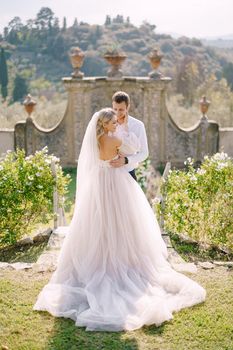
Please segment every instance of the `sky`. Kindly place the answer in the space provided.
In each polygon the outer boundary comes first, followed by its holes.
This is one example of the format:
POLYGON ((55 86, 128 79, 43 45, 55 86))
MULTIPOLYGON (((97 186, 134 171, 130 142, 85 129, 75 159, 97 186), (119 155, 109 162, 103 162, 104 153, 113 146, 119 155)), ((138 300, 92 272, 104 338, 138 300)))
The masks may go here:
POLYGON ((114 17, 119 14, 125 17, 129 16, 131 23, 140 26, 145 20, 156 26, 156 33, 173 33, 190 37, 195 37, 199 38, 208 37, 217 37, 233 34, 233 0, 33 0, 0 0, 0 33, 8 22, 16 16, 19 16, 24 23, 29 19, 35 18, 41 7, 49 7, 62 22, 63 17, 66 16, 68 26, 72 25, 75 17, 80 21, 86 22, 90 24, 103 24, 107 15, 114 17))

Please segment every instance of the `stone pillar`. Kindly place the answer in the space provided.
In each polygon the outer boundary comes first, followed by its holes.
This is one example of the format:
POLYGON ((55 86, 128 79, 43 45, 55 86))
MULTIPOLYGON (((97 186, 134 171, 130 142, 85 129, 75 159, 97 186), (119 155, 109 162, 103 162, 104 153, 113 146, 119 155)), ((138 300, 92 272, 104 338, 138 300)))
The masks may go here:
POLYGON ((91 116, 100 109, 106 107, 111 107, 111 100, 112 96, 116 91, 121 90, 125 91, 130 95, 131 101, 131 108, 129 114, 143 121, 147 131, 150 154, 153 164, 159 164, 161 157, 164 158, 164 149, 161 145, 165 139, 165 129, 164 124, 166 119, 165 112, 165 93, 167 84, 171 79, 157 80, 153 80, 148 78, 132 77, 125 77, 121 79, 109 79, 104 77, 102 78, 85 78, 81 80, 77 80, 70 78, 63 78, 63 82, 68 92, 68 106, 65 114, 66 124, 69 125, 70 132, 70 143, 69 152, 72 153, 72 158, 77 160, 80 149, 84 133, 91 116), (75 142, 71 142, 72 138, 75 142))

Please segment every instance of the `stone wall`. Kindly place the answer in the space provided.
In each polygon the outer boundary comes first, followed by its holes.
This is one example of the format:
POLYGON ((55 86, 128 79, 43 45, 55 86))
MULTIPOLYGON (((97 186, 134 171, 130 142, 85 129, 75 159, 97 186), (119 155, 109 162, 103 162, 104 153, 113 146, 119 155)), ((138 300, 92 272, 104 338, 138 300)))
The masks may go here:
POLYGON ((4 154, 9 150, 14 150, 14 129, 0 129, 0 157, 3 153, 4 154))
POLYGON ((126 91, 131 96, 131 105, 130 114, 135 117, 142 120, 145 124, 147 132, 150 155, 153 165, 157 167, 164 165, 167 161, 171 161, 174 166, 181 166, 187 157, 192 157, 196 160, 201 160, 205 153, 212 154, 218 151, 219 143, 219 129, 216 123, 208 120, 206 116, 202 117, 197 125, 189 129, 181 129, 174 122, 168 112, 165 104, 167 86, 171 79, 167 78, 156 80, 145 77, 125 77, 117 79, 102 77, 95 77, 80 79, 64 78, 63 82, 68 92, 68 102, 66 111, 61 122, 53 128, 49 130, 45 130, 41 128, 29 117, 26 122, 17 123, 15 127, 15 146, 25 148, 27 154, 31 154, 47 145, 50 153, 54 154, 60 158, 63 166, 76 166, 77 161, 84 133, 87 125, 94 112, 104 107, 111 106, 111 98, 114 92, 118 90, 126 91))
POLYGON ((226 152, 229 156, 233 158, 233 128, 220 128, 219 131, 219 147, 220 151, 222 151, 226 152))

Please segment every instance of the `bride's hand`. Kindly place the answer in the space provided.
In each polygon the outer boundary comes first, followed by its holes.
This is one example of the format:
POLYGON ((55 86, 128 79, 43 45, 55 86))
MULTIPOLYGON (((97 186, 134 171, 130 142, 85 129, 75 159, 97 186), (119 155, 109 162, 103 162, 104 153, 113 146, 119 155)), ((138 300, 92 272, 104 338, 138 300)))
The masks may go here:
POLYGON ((110 161, 110 165, 115 168, 121 167, 121 166, 125 165, 125 159, 124 155, 120 154, 119 154, 118 158, 110 161))

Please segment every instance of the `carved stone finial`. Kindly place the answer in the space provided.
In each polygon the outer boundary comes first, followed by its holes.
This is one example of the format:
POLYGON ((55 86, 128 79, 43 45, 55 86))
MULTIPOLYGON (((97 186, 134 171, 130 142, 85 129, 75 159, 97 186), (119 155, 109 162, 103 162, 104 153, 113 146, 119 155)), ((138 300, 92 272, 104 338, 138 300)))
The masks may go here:
POLYGON ((24 106, 27 113, 28 113, 28 116, 29 118, 34 109, 36 104, 36 101, 32 98, 30 94, 28 94, 25 99, 23 103, 24 106))
POLYGON ((208 110, 210 103, 209 99, 208 101, 205 95, 203 95, 199 102, 200 104, 200 109, 203 115, 204 116, 205 116, 208 110))
POLYGON ((156 47, 149 53, 148 57, 150 61, 151 67, 154 69, 148 74, 151 79, 161 79, 163 76, 161 72, 157 71, 158 66, 159 67, 161 60, 163 56, 156 47))
POLYGON ((78 47, 72 47, 69 54, 71 64, 74 69, 73 73, 71 74, 73 78, 78 79, 82 79, 84 75, 84 73, 80 71, 80 69, 83 64, 84 59, 85 55, 83 51, 78 47))
POLYGON ((112 78, 116 77, 117 78, 121 78, 123 75, 123 73, 121 69, 120 68, 122 64, 125 60, 127 57, 127 55, 120 49, 116 46, 112 45, 114 46, 107 48, 103 56, 104 58, 111 66, 107 73, 107 76, 112 78))

